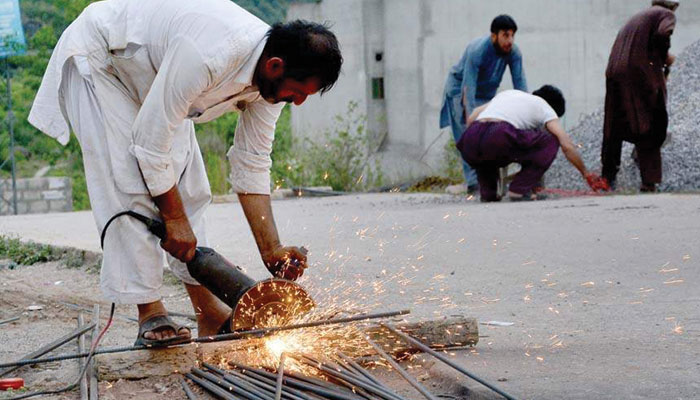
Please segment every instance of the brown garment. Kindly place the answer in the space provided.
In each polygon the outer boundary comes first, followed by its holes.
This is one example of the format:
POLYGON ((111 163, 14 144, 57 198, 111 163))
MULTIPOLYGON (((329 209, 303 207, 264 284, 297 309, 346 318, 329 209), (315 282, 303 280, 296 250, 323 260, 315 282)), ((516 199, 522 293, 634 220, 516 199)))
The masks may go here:
MULTIPOLYGON (((646 149, 660 148, 665 139, 668 122, 666 107, 666 89, 664 69, 676 20, 673 12, 661 6, 654 6, 633 16, 619 32, 612 49, 606 72, 606 91, 603 146, 602 151, 603 176, 614 182, 620 162, 619 141, 628 141, 646 149)), ((661 164, 658 156, 658 162, 640 162, 640 166, 645 165, 652 170, 642 171, 642 177, 656 181, 644 183, 659 183, 661 178, 661 164)))

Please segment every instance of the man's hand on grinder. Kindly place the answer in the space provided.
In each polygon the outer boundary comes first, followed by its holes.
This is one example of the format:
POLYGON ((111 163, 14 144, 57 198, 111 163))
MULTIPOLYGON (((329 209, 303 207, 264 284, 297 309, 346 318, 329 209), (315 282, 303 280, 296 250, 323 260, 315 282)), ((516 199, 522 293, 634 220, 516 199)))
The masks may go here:
POLYGON ((194 257, 197 243, 197 240, 192 230, 187 217, 183 215, 181 218, 171 219, 165 219, 166 234, 166 238, 160 242, 161 247, 174 257, 184 263, 189 262, 194 257))
POLYGON ((294 281, 303 275, 304 271, 307 266, 307 256, 308 250, 303 247, 287 247, 279 246, 268 253, 263 255, 265 265, 272 275, 278 278, 282 278, 294 281))
POLYGON ((160 195, 153 198, 160 211, 161 217, 165 226, 166 236, 160 243, 161 247, 174 257, 183 262, 188 262, 194 257, 196 248, 197 240, 193 232, 183 206, 182 201, 176 184, 168 191, 160 195))

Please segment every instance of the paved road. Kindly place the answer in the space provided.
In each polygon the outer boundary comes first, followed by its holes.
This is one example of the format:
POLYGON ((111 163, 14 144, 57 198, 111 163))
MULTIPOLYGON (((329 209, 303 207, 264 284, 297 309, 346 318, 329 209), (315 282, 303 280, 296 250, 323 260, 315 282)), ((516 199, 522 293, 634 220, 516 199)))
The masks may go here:
MULTIPOLYGON (((305 282, 321 305, 333 302, 344 309, 354 307, 392 309, 411 307, 413 320, 462 313, 486 321, 513 322, 512 326, 481 326, 483 338, 473 352, 461 352, 455 357, 472 371, 496 383, 519 398, 574 399, 700 399, 700 195, 659 195, 582 198, 540 202, 486 205, 443 196, 394 194, 278 201, 273 205, 282 240, 310 247, 312 265, 305 282)), ((89 212, 0 218, 0 233, 18 235, 24 239, 96 250, 100 244, 89 212)), ((265 275, 239 204, 212 205, 208 217, 211 245, 259 279, 265 275)), ((483 394, 477 385, 469 383, 469 387, 483 394)))

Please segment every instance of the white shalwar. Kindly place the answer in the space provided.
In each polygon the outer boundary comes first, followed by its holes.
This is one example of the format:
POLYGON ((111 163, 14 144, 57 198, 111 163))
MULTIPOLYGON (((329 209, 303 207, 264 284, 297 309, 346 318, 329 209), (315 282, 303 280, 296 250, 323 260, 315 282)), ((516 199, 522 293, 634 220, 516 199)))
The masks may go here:
MULTIPOLYGON (((199 245, 207 246, 204 213, 212 198, 192 122, 207 122, 233 110, 240 113, 233 146, 228 152, 233 190, 238 193, 269 194, 272 140, 276 123, 283 105, 266 103, 251 80, 264 47, 269 26, 228 0, 107 0, 92 4, 64 31, 53 53, 28 119, 31 124, 65 145, 69 140, 71 127, 81 145, 89 195, 98 231, 118 212, 132 210, 156 218, 158 211, 152 198, 164 193, 177 184, 188 216, 199 245)), ((159 246, 159 240, 140 222, 126 215, 113 221, 107 229, 104 242, 101 287, 105 297, 114 303, 143 304, 159 300, 163 269, 167 260, 173 273, 186 283, 197 284, 182 263, 166 254, 159 246)))

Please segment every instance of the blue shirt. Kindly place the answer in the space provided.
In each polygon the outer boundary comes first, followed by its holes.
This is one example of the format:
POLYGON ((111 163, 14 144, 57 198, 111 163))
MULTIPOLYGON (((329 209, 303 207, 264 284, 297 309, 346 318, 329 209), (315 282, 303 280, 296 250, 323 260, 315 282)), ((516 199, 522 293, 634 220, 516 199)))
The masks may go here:
POLYGON ((456 98, 461 99, 463 88, 466 88, 467 101, 469 113, 477 107, 489 101, 495 96, 504 74, 506 66, 510 68, 514 89, 527 92, 527 85, 522 65, 522 56, 516 44, 514 44, 510 53, 502 54, 496 51, 489 35, 475 40, 470 43, 460 61, 452 67, 448 75, 441 113, 440 124, 441 128, 448 126, 453 118, 463 119, 463 110, 452 109, 462 103, 452 100, 456 98))

